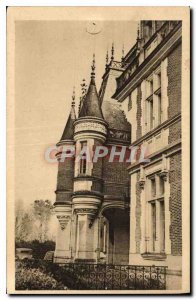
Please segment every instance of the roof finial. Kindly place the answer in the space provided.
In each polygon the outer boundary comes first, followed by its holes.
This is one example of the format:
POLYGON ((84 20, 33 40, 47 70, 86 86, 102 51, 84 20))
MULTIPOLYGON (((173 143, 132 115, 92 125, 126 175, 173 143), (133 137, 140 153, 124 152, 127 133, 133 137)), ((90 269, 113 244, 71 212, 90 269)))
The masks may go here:
POLYGON ((137 33, 137 40, 141 39, 140 38, 140 24, 138 22, 137 33))
POLYGON ((78 107, 78 114, 79 114, 81 109, 82 99, 84 97, 80 97, 80 101, 78 107))
POLYGON ((78 107, 78 113, 79 115, 82 105, 83 101, 86 95, 87 89, 86 81, 84 77, 82 80, 82 83, 80 84, 81 88, 82 94, 80 98, 80 101, 78 107))
POLYGON ((93 59, 91 68, 92 70, 91 74, 91 78, 94 78, 95 76, 95 55, 93 52, 93 59))
POLYGON ((72 101, 72 105, 71 103, 72 107, 75 107, 75 85, 73 88, 72 101))
POLYGON ((82 84, 81 82, 80 86, 81 84, 82 96, 85 96, 87 88, 86 81, 83 77, 82 84))
POLYGON ((114 43, 112 43, 111 56, 111 61, 115 60, 114 59, 114 43))
POLYGON ((108 50, 107 48, 106 57, 106 65, 108 65, 109 59, 108 50))
POLYGON ((121 60, 123 61, 124 57, 124 45, 123 43, 122 50, 122 56, 121 60))

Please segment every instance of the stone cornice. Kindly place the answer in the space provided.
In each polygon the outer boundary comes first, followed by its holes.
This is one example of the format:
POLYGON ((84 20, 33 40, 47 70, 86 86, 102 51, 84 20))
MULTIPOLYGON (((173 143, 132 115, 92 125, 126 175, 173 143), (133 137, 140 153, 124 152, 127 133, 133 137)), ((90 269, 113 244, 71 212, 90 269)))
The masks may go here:
POLYGON ((125 146, 130 145, 130 141, 126 141, 118 139, 110 138, 108 136, 107 143, 105 144, 109 145, 114 146, 112 145, 123 147, 121 146, 125 146))
POLYGON ((98 192, 85 190, 83 191, 78 191, 73 193, 72 195, 72 199, 75 198, 85 197, 86 198, 92 198, 103 199, 103 194, 98 192))
POLYGON ((75 176, 73 180, 76 181, 100 181, 102 183, 104 180, 101 178, 93 176, 85 175, 87 176, 83 175, 78 175, 76 178, 75 176))
POLYGON ((56 145, 56 146, 67 145, 74 145, 75 143, 75 141, 73 140, 63 140, 59 141, 56 145))
POLYGON ((66 194, 70 194, 74 191, 71 190, 69 191, 61 189, 63 190, 61 190, 57 189, 55 192, 55 194, 61 194, 61 193, 66 194))
POLYGON ((88 122, 93 123, 98 123, 103 125, 108 126, 108 124, 105 120, 95 117, 82 117, 78 119, 74 122, 74 128, 77 124, 82 123, 88 122))
POLYGON ((57 201, 53 204, 56 208, 57 207, 60 206, 58 207, 66 206, 66 207, 71 205, 71 201, 67 202, 69 201, 57 201))
POLYGON ((140 144, 144 141, 159 133, 162 129, 164 129, 177 122, 181 120, 181 113, 177 114, 173 117, 160 124, 159 126, 148 132, 140 138, 136 140, 136 141, 131 144, 131 146, 136 146, 140 144))
MULTIPOLYGON (((177 152, 181 151, 181 139, 173 143, 169 144, 165 147, 158 151, 152 154, 148 157, 151 161, 149 163, 143 164, 145 168, 146 167, 149 166, 157 162, 162 160, 162 154, 167 151, 166 157, 168 157, 172 155, 177 152)), ((140 168, 141 162, 136 162, 128 167, 127 170, 129 171, 129 175, 130 174, 134 173, 140 170, 140 168)))

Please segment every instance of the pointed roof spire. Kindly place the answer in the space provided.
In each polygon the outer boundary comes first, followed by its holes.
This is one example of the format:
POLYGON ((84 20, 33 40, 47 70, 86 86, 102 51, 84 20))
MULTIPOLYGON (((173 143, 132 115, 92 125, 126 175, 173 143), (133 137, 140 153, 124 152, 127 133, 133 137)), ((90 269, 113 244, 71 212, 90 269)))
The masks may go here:
POLYGON ((86 93, 87 89, 86 81, 83 77, 82 83, 80 84, 82 93, 82 97, 84 97, 86 93))
POLYGON ((67 120, 67 122, 64 129, 62 136, 59 143, 60 143, 67 140, 73 140, 74 128, 73 124, 76 119, 75 108, 75 87, 73 87, 73 92, 72 97, 71 108, 69 116, 67 120))
POLYGON ((72 100, 72 104, 71 102, 72 107, 75 107, 75 85, 73 88, 72 100))
POLYGON ((83 102, 86 95, 87 89, 86 81, 84 77, 82 80, 82 83, 80 84, 81 88, 82 95, 81 95, 79 104, 78 109, 78 115, 79 115, 82 105, 83 102))
POLYGON ((99 99, 96 87, 95 80, 95 54, 93 54, 93 60, 91 68, 92 69, 91 74, 91 78, 88 90, 84 98, 83 99, 81 108, 79 114, 79 118, 82 117, 95 117, 103 119, 103 116, 101 108, 100 99, 99 99))
POLYGON ((91 74, 91 78, 95 78, 95 55, 93 52, 93 59, 91 68, 92 70, 91 74))
POLYGON ((122 54, 121 61, 123 61, 124 57, 124 44, 123 42, 122 50, 122 54))
POLYGON ((115 60, 114 59, 114 43, 112 43, 111 54, 111 61, 115 60))
POLYGON ((137 30, 137 40, 141 39, 140 38, 140 23, 138 23, 137 30))
POLYGON ((106 57, 106 67, 108 65, 109 59, 108 50, 107 48, 106 57))

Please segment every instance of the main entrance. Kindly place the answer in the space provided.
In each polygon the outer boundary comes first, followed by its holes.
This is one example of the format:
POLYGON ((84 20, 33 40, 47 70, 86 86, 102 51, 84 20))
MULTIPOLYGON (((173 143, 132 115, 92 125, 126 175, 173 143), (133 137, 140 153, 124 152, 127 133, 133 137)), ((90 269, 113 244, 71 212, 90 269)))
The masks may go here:
POLYGON ((101 221, 100 236, 100 260, 104 260, 108 264, 128 264, 129 260, 129 232, 130 234, 129 225, 129 213, 128 209, 120 208, 106 208, 102 213, 101 221))

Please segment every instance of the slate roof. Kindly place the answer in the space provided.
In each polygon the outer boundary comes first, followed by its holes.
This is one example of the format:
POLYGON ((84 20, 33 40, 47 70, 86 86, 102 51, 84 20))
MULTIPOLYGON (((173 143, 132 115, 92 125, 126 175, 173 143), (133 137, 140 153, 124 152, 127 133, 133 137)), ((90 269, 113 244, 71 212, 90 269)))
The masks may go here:
POLYGON ((85 98, 82 105, 81 109, 79 113, 79 118, 82 117, 95 117, 99 118, 104 119, 103 115, 99 98, 97 91, 94 77, 91 77, 91 79, 89 87, 85 98))
POLYGON ((72 105, 70 113, 64 130, 61 138, 60 141, 67 140, 72 140, 73 138, 74 131, 74 127, 73 124, 76 119, 75 109, 73 105, 72 105))
POLYGON ((105 121, 109 124, 109 128, 110 128, 126 131, 130 131, 131 126, 129 122, 127 120, 124 113, 120 107, 119 103, 116 102, 118 101, 108 98, 110 99, 104 99, 103 103, 102 104, 102 109, 105 121))

